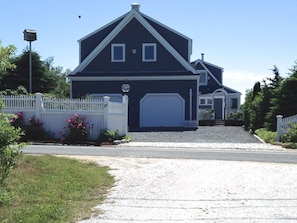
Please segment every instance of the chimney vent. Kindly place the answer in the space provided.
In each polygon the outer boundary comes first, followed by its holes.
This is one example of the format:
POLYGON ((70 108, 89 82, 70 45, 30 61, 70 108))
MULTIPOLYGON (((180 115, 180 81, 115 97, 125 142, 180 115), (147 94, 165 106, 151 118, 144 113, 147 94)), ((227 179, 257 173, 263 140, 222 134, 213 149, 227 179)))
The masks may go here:
POLYGON ((204 61, 204 53, 202 51, 201 56, 201 60, 204 61))
POLYGON ((134 10, 139 11, 140 5, 139 3, 132 3, 131 6, 131 10, 136 9, 134 10))

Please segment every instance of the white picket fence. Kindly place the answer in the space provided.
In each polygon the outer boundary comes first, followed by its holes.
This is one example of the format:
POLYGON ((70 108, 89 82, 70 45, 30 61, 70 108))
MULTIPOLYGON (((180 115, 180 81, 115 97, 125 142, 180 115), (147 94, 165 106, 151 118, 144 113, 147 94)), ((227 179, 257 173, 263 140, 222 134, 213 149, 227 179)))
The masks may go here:
POLYGON ((283 118, 283 116, 282 115, 278 115, 276 116, 277 118, 277 141, 280 141, 280 137, 282 134, 286 134, 289 126, 289 123, 297 123, 297 113, 296 115, 288 117, 283 118))
POLYGON ((111 102, 109 97, 105 96, 103 100, 97 99, 59 99, 44 97, 41 93, 37 93, 33 96, 5 96, 1 97, 6 107, 1 111, 4 113, 16 114, 22 111, 25 122, 27 123, 32 117, 39 120, 43 123, 43 127, 47 132, 51 133, 54 138, 60 138, 61 136, 59 132, 63 131, 66 121, 71 118, 76 114, 86 119, 90 128, 90 133, 89 138, 95 140, 98 136, 101 129, 109 129, 114 131, 118 131, 120 135, 126 135, 128 130, 128 96, 123 96, 121 103, 117 102, 111 102))

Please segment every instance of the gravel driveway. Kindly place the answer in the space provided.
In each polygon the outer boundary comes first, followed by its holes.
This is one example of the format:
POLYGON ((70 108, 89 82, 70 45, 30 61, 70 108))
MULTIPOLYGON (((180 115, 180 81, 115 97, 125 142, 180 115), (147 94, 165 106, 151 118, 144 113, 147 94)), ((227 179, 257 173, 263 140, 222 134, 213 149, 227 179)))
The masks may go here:
MULTIPOLYGON (((110 172, 117 180, 115 187, 111 189, 104 204, 94 207, 103 210, 103 214, 80 222, 81 223, 117 223, 124 222, 155 223, 160 222, 164 223, 179 222, 192 223, 196 222, 211 223, 217 222, 244 223, 248 222, 259 223, 278 223, 297 222, 297 165, 289 164, 244 162, 205 160, 159 159, 137 158, 93 157, 83 157, 83 158, 111 168, 110 172)), ((137 142, 181 142, 225 144, 255 144, 261 146, 260 141, 240 127, 233 127, 216 126, 212 127, 200 127, 197 131, 153 132, 129 132, 132 139, 137 142)))
POLYGON ((200 126, 197 130, 179 131, 157 131, 135 132, 129 132, 128 134, 132 139, 133 141, 140 142, 174 142, 211 143, 262 143, 258 139, 248 132, 244 130, 245 129, 241 127, 221 126, 200 126))

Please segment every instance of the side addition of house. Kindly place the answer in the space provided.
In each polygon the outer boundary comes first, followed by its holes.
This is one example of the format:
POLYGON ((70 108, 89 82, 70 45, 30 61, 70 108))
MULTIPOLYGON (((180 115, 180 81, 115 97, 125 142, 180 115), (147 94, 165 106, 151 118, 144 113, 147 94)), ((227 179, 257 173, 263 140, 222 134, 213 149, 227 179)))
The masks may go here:
POLYGON ((212 114, 212 118, 218 120, 226 120, 229 113, 234 112, 238 112, 240 109, 240 101, 241 93, 224 85, 223 84, 223 68, 205 61, 204 58, 204 53, 201 54, 201 59, 198 59, 192 62, 192 64, 200 75, 200 84, 199 115, 199 119, 209 119, 209 115, 212 114))
MULTIPOLYGON (((197 60, 191 63, 190 58, 192 51, 192 39, 176 31, 140 12, 140 4, 133 3, 130 11, 106 25, 84 37, 78 41, 80 50, 79 56, 80 60, 78 66, 69 77, 71 84, 71 97, 76 98, 83 97, 87 95, 94 98, 110 97, 112 101, 120 101, 124 92, 129 98, 129 128, 160 127, 198 127, 200 114, 199 110, 204 108, 203 99, 205 99, 205 106, 210 105, 216 109, 218 102, 223 107, 230 104, 223 101, 229 98, 229 90, 221 84, 222 80, 222 68, 207 63, 201 60, 197 60), (221 90, 217 92, 214 86, 208 89, 206 85, 216 83, 221 90), (221 70, 221 75, 215 72, 221 70), (204 92, 204 88, 210 90, 204 92)), ((217 118, 224 119, 224 109, 217 118)), ((237 97, 237 106, 241 103, 237 97)), ((234 94, 234 104, 236 98, 234 94)))

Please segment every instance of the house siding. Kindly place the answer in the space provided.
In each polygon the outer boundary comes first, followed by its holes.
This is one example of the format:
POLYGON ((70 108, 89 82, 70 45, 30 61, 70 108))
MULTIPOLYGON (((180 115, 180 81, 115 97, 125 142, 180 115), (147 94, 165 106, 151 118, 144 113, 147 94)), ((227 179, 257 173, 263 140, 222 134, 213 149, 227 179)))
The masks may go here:
POLYGON ((148 22, 161 34, 164 39, 173 46, 174 46, 178 53, 187 61, 189 61, 190 57, 189 59, 188 45, 190 40, 187 39, 164 27, 158 24, 151 20, 147 19, 148 22))
MULTIPOLYGON (((170 81, 164 81, 160 80, 158 81, 129 81, 129 85, 131 86, 131 90, 128 94, 129 98, 129 126, 133 128, 139 127, 140 107, 140 100, 148 93, 178 93, 185 101, 185 119, 189 121, 190 115, 190 99, 189 92, 191 88, 193 92, 192 103, 192 119, 196 120, 197 94, 197 81, 178 81, 174 80, 170 81)), ((81 97, 90 94, 98 94, 102 93, 107 94, 122 94, 121 89, 122 84, 126 82, 124 80, 122 81, 72 81, 73 97, 81 97)))
POLYGON ((185 69, 159 42, 155 39, 153 35, 148 32, 136 19, 132 19, 123 29, 97 56, 82 72, 95 72, 98 70, 110 71, 114 72, 119 71, 158 71, 162 70, 171 71, 185 71, 185 69), (142 43, 157 43, 157 62, 142 62, 142 43), (118 43, 125 43, 125 62, 111 62, 111 44, 115 44, 118 43), (136 52, 135 54, 131 53, 134 48, 136 52))
POLYGON ((221 84, 222 82, 222 70, 213 66, 207 65, 209 64, 204 64, 207 68, 216 78, 221 84))
POLYGON ((117 21, 110 25, 97 32, 85 39, 81 41, 80 42, 80 57, 81 61, 79 62, 82 62, 103 39, 118 25, 120 21, 117 21))

